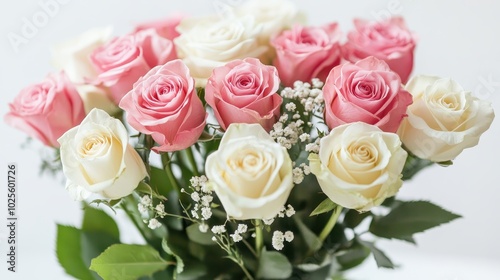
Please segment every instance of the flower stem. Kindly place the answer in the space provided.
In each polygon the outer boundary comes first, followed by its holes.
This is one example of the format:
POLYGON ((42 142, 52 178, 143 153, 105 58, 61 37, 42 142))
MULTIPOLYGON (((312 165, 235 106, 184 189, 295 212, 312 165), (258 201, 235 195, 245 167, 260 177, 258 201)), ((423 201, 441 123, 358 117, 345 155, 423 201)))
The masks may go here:
POLYGON ((179 194, 180 194, 180 189, 178 185, 175 177, 172 171, 171 166, 171 161, 170 157, 168 153, 163 153, 162 155, 161 153, 162 162, 164 169, 171 184, 174 190, 179 194))
POLYGON ((323 242, 330 233, 334 227, 342 211, 342 206, 338 205, 337 206, 334 210, 327 223, 321 232, 319 236, 320 241, 323 242))
POLYGON ((254 280, 254 278, 252 276, 246 268, 243 263, 244 262, 242 262, 238 263, 238 264, 242 270, 245 274, 248 279, 250 280, 254 280))
POLYGON ((121 207, 137 229, 147 243, 152 244, 153 244, 152 237, 147 230, 144 224, 139 224, 141 223, 137 220, 140 215, 136 209, 137 209, 137 203, 133 196, 129 194, 129 196, 123 198, 122 200, 121 207))
MULTIPOLYGON (((326 238, 330 233, 334 227, 342 211, 342 206, 338 205, 337 206, 334 210, 325 226, 321 232, 318 238, 321 243, 322 244, 326 238)), ((314 252, 312 248, 307 252, 306 257, 306 259, 311 256, 312 256, 314 252)))
POLYGON ((257 257, 260 257, 262 249, 264 245, 262 228, 261 227, 261 221, 259 220, 255 220, 255 235, 256 233, 255 242, 255 250, 257 257))
POLYGON ((199 173, 197 167, 196 160, 195 160, 193 152, 191 147, 188 147, 186 150, 185 148, 186 154, 191 165, 193 170, 193 174, 196 176, 199 176, 199 173))

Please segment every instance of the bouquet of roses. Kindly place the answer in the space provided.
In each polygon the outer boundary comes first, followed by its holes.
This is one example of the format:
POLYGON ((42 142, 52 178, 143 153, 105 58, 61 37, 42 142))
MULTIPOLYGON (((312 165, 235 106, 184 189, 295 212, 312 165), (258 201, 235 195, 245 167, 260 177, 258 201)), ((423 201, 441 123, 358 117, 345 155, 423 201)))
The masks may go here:
POLYGON ((55 169, 63 171, 69 196, 84 203, 83 223, 80 228, 58 224, 56 249, 59 262, 68 274, 79 279, 320 279, 341 276, 342 272, 357 266, 372 254, 378 266, 392 268, 395 264, 374 244, 377 238, 399 239, 414 243, 413 235, 460 217, 427 201, 402 201, 394 198, 405 180, 409 180, 420 170, 435 163, 446 167, 466 148, 475 146, 495 117, 491 105, 475 97, 453 80, 430 76, 411 76, 415 38, 400 17, 377 22, 354 20, 355 28, 344 38, 336 22, 317 27, 304 25, 301 14, 289 1, 246 1, 220 15, 200 18, 175 17, 139 25, 132 33, 112 38, 110 28, 92 30, 55 48, 55 64, 61 71, 23 89, 11 104, 4 121, 38 139, 56 151, 55 169), (122 244, 114 213, 123 210, 144 238, 144 244, 122 244))

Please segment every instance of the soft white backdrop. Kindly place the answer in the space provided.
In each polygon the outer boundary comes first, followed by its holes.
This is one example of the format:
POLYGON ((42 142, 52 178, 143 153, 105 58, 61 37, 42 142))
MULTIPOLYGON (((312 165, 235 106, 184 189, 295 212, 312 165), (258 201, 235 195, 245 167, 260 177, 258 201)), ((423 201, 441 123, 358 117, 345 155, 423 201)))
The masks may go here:
MULTIPOLYGON (((500 135, 500 122, 496 120, 489 131, 484 134, 478 147, 467 150, 457 158, 454 165, 448 168, 432 167, 419 174, 413 181, 405 184, 400 193, 401 198, 430 200, 464 216, 460 220, 417 236, 418 247, 395 241, 384 241, 379 244, 401 266, 398 271, 378 270, 372 259, 350 275, 354 279, 434 279, 439 280, 500 279, 500 219, 497 213, 500 177, 498 140, 500 135)), ((497 112, 500 112, 500 55, 499 51, 500 3, 493 0, 429 1, 396 0, 336 1, 293 1, 307 14, 310 24, 320 24, 337 20, 345 31, 350 30, 352 17, 361 17, 376 20, 392 13, 404 15, 410 27, 419 37, 413 73, 424 73, 454 78, 465 88, 492 102, 497 112)), ((30 0, 26 1, 3 1, 0 5, 0 72, 0 115, 7 113, 7 105, 24 86, 42 79, 52 68, 50 64, 50 47, 94 27, 113 25, 117 35, 126 33, 141 21, 160 18, 178 12, 189 15, 199 15, 215 13, 220 5, 237 5, 241 0, 134 1, 130 0, 87 1, 59 0, 59 9, 16 51, 8 38, 10 32, 21 34, 25 18, 30 20, 42 10, 39 3, 51 0, 30 0)), ((0 171, 7 173, 7 163, 16 162, 18 166, 18 273, 8 273, 6 262, 6 183, 0 182, 0 279, 67 279, 56 260, 54 251, 55 223, 78 225, 80 220, 79 204, 71 201, 64 190, 62 182, 47 176, 39 177, 40 154, 36 143, 22 150, 21 145, 26 139, 25 134, 6 126, 1 120, 0 171)), ((138 238, 129 226, 122 225, 127 241, 132 242, 138 238)))

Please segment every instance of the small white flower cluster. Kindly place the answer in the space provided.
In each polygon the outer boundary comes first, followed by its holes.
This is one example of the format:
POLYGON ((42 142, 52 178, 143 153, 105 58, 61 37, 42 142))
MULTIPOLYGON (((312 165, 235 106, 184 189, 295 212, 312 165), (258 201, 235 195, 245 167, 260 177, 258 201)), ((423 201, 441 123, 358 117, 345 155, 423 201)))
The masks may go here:
POLYGON ((303 181, 305 176, 310 174, 310 168, 306 163, 302 163, 297 167, 295 167, 292 171, 293 177, 293 181, 295 184, 299 184, 303 181))
POLYGON ((226 230, 225 225, 215 225, 217 226, 213 226, 211 230, 214 234, 218 235, 226 232, 226 230))
POLYGON ((283 206, 276 216, 276 217, 272 218, 268 219, 263 219, 263 223, 266 225, 271 225, 274 221, 277 216, 277 218, 291 217, 296 213, 295 210, 292 205, 288 204, 287 207, 283 206))
POLYGON ((246 233, 248 229, 248 226, 245 224, 238 224, 238 226, 236 230, 233 234, 230 234, 230 236, 234 242, 239 242, 244 239, 243 238, 242 234, 246 233))
POLYGON ((294 236, 293 232, 289 231, 287 231, 284 233, 278 230, 273 232, 272 241, 272 245, 274 248, 275 249, 279 251, 283 249, 284 247, 284 241, 290 242, 293 241, 294 237, 294 236))
POLYGON ((145 224, 146 223, 147 223, 149 228, 154 229, 161 227, 161 223, 157 220, 158 217, 163 218, 167 215, 164 204, 161 202, 155 206, 153 206, 153 202, 150 195, 144 195, 140 200, 138 207, 139 212, 144 216, 148 216, 151 210, 152 211, 154 212, 154 217, 148 220, 147 219, 143 220, 145 224))
POLYGON ((315 141, 315 142, 310 143, 306 145, 305 150, 306 151, 312 153, 319 153, 320 141, 321 138, 318 137, 315 141))
MULTIPOLYGON (((296 120, 295 119, 287 124, 289 115, 285 114, 280 117, 278 122, 274 124, 273 129, 270 133, 274 140, 278 142, 282 146, 290 150, 294 144, 295 145, 301 139, 300 137, 304 134, 303 129, 304 121, 300 119, 300 114, 294 114, 293 117, 298 116, 296 120)), ((290 104, 295 105, 295 104, 291 102, 286 105, 288 108, 290 104)))
MULTIPOLYGON (((248 226, 245 224, 238 224, 237 229, 235 230, 233 234, 229 234, 229 235, 234 243, 239 242, 243 240, 243 236, 242 235, 248 231, 248 226)), ((217 235, 221 235, 227 232, 225 225, 215 225, 217 226, 213 226, 211 230, 214 235, 212 238, 213 241, 217 241, 217 235)))
POLYGON ((304 83, 300 81, 295 81, 293 89, 289 87, 282 89, 281 96, 292 101, 285 104, 285 113, 280 117, 278 122, 273 127, 270 134, 279 144, 288 149, 290 149, 296 144, 300 142, 305 143, 309 141, 311 137, 309 134, 304 132, 304 126, 312 127, 312 122, 308 121, 307 124, 304 120, 310 120, 310 113, 319 115, 323 113, 324 104, 322 89, 323 83, 317 79, 312 79, 313 87, 308 83, 304 83), (303 108, 299 108, 295 102, 299 102, 303 108), (306 115, 306 119, 302 117, 306 115))
MULTIPOLYGON (((207 185, 208 180, 206 176, 202 175, 203 176, 195 176, 190 179, 190 188, 192 192, 190 193, 190 197, 193 202, 193 207, 191 210, 191 215, 193 219, 200 220, 203 222, 211 218, 212 214, 211 204, 213 199, 212 191, 208 184, 207 185)), ((181 191, 187 193, 183 188, 181 191)), ((206 227, 201 227, 200 230, 205 228, 206 227)))
MULTIPOLYGON (((307 115, 311 112, 315 114, 322 114, 324 109, 324 101, 322 89, 324 83, 316 78, 311 80, 312 86, 310 83, 299 81, 294 82, 294 89, 288 87, 282 90, 281 95, 284 98, 292 99, 297 100, 303 105, 305 110, 304 115, 307 115)), ((288 104, 285 106, 288 111, 294 111, 287 108, 288 104)))

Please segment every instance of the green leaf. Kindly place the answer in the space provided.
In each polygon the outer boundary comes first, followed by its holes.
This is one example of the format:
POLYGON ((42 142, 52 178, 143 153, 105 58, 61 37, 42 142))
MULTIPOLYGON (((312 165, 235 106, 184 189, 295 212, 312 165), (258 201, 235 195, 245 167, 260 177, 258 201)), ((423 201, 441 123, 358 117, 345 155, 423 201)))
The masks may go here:
POLYGON ((294 215, 293 218, 296 223, 299 230, 303 238, 309 249, 309 250, 313 251, 317 251, 318 250, 322 247, 323 243, 316 234, 307 227, 297 215, 294 215))
POLYGON ((174 264, 168 262, 161 258, 158 251, 148 245, 139 245, 117 244, 110 247, 95 259, 93 259, 91 264, 90 269, 95 271, 105 280, 117 279, 124 280, 134 280, 142 276, 149 276, 158 271, 163 270, 169 265, 174 264))
POLYGON ((437 164, 443 167, 447 167, 453 165, 453 161, 451 160, 447 160, 449 161, 437 162, 437 164))
POLYGON ((370 216, 371 216, 371 212, 363 212, 361 213, 353 209, 350 209, 345 215, 343 221, 344 225, 349 228, 353 229, 359 225, 364 219, 370 216))
POLYGON ((368 257, 370 253, 370 249, 355 241, 351 246, 351 247, 345 250, 339 251, 336 255, 337 260, 338 264, 342 266, 342 270, 346 270, 355 267, 359 265, 368 257))
POLYGON ((113 208, 114 206, 119 204, 122 200, 122 199, 109 200, 105 199, 94 199, 89 203, 90 205, 94 204, 98 207, 102 204, 108 207, 109 207, 109 209, 115 213, 116 213, 115 209, 113 208))
MULTIPOLYGON (((117 238, 109 235, 109 234, 101 232, 85 232, 81 231, 81 238, 80 242, 81 246, 81 255, 83 259, 84 263, 87 268, 90 267, 92 259, 97 257, 109 247, 114 244, 118 244, 121 242, 117 238)), ((93 270, 92 273, 96 279, 101 279, 93 270)))
POLYGON ((82 231, 89 232, 98 232, 107 234, 115 239, 119 240, 120 236, 118 227, 116 223, 113 218, 108 215, 107 213, 100 209, 94 208, 89 206, 85 206, 84 213, 82 225, 82 231))
POLYGON ((450 212, 436 205, 426 201, 410 201, 406 202, 402 202, 385 216, 377 216, 373 219, 369 228, 370 232, 380 237, 406 240, 414 234, 415 234, 451 221, 462 216, 450 212))
POLYGON ((320 215, 318 214, 326 213, 334 209, 337 205, 332 201, 328 198, 327 198, 321 202, 312 212, 310 215, 311 216, 320 215))
POLYGON ((152 166, 150 168, 150 178, 149 185, 157 190, 159 194, 164 196, 168 194, 172 190, 172 186, 169 182, 168 177, 165 171, 162 169, 152 166))
POLYGON ((391 260, 385 255, 385 253, 376 247, 375 247, 374 243, 357 239, 358 242, 364 246, 370 249, 374 257, 378 267, 390 268, 391 269, 395 268, 395 266, 391 260))
POLYGON ((411 179, 419 172, 423 169, 427 167, 432 165, 433 163, 432 161, 421 159, 413 155, 409 152, 402 173, 402 180, 407 180, 411 179))
POLYGON ((137 192, 143 194, 149 195, 155 198, 157 198, 163 200, 167 200, 167 198, 162 195, 158 194, 151 186, 146 183, 142 181, 141 181, 135 190, 137 192))
POLYGON ((280 253, 275 251, 267 251, 264 249, 261 253, 259 261, 259 265, 257 273, 257 278, 262 279, 286 279, 290 277, 292 273, 292 266, 288 260, 287 257, 280 253))
POLYGON ((186 230, 187 235, 190 240, 197 243, 204 245, 216 245, 217 243, 212 240, 213 234, 209 231, 205 233, 201 232, 200 232, 198 224, 193 224, 189 226, 188 226, 186 230))
POLYGON ((202 279, 206 279, 207 270, 206 266, 203 263, 197 262, 189 265, 189 269, 184 270, 181 274, 177 275, 177 280, 183 280, 202 279))
POLYGON ((176 259, 176 273, 179 274, 183 272, 184 268, 184 263, 181 257, 179 256, 170 248, 166 239, 163 239, 162 242, 162 247, 164 251, 168 254, 172 256, 176 259))
POLYGON ((205 131, 203 131, 203 132, 198 139, 198 142, 205 142, 213 140, 215 136, 205 131))
POLYGON ((407 237, 403 237, 399 238, 400 240, 408 242, 412 244, 416 245, 416 242, 414 238, 412 237, 414 236, 405 236, 407 237))
POLYGON ((80 243, 81 235, 81 231, 78 229, 73 227, 61 225, 57 224, 57 230, 56 253, 59 262, 66 272, 68 274, 78 279, 87 280, 93 280, 94 278, 91 273, 91 272, 85 264, 82 258, 81 253, 81 247, 80 243))

